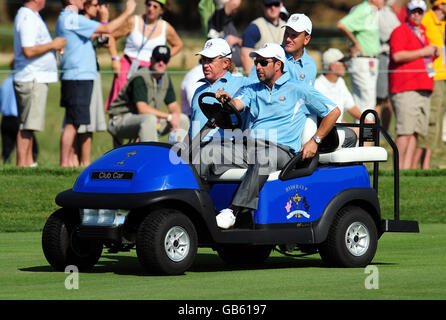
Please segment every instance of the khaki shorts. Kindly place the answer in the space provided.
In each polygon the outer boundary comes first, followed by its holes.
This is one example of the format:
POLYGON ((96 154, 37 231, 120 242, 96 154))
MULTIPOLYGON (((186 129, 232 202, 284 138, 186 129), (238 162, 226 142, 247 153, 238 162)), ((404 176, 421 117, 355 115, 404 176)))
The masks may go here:
POLYGON ((417 133, 423 136, 427 134, 428 126, 430 103, 430 99, 431 91, 423 90, 416 91, 406 91, 394 94, 391 94, 390 99, 395 112, 396 126, 396 131, 397 135, 410 135, 417 133))
POLYGON ((446 80, 434 80, 434 90, 431 97, 430 110, 428 132, 426 136, 421 136, 417 141, 417 147, 424 148, 433 150, 438 148, 443 147, 442 137, 443 131, 443 121, 445 112, 446 104, 446 80))
POLYGON ((14 82, 14 89, 16 97, 18 110, 18 115, 20 123, 19 130, 25 130, 42 131, 44 130, 48 88, 48 84, 44 83, 39 83, 36 81, 31 82, 14 82))

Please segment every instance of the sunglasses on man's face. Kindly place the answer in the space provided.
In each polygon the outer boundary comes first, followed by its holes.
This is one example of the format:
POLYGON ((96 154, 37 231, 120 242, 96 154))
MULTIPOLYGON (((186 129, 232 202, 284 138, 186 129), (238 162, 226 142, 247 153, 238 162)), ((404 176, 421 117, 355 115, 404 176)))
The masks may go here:
POLYGON ((161 61, 165 63, 163 64, 166 64, 170 61, 169 60, 168 58, 158 58, 154 60, 156 61, 154 62, 161 62, 161 61))
POLYGON ((273 2, 275 3, 265 4, 265 6, 269 8, 273 6, 278 7, 280 6, 280 2, 273 2))
POLYGON ((256 59, 254 60, 254 64, 256 67, 258 63, 259 64, 263 67, 266 67, 269 63, 273 61, 271 58, 271 60, 269 59, 256 59))

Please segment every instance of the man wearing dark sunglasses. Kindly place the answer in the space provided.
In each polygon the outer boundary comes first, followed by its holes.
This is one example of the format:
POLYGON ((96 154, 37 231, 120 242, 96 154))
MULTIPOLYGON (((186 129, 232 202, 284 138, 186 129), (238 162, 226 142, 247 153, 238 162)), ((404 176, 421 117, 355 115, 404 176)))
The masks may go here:
POLYGON ((319 144, 332 128, 340 114, 340 110, 335 104, 312 87, 307 85, 298 84, 290 80, 289 73, 284 71, 285 55, 283 48, 277 43, 266 43, 263 47, 251 53, 256 67, 257 75, 260 81, 244 87, 238 92, 233 100, 228 92, 220 91, 216 92, 216 98, 222 102, 229 100, 240 111, 245 109, 249 113, 247 126, 248 130, 243 134, 243 138, 237 138, 233 141, 224 143, 212 142, 201 149, 201 163, 197 165, 197 171, 202 175, 214 174, 219 175, 232 168, 246 168, 247 172, 236 192, 229 207, 220 211, 216 218, 218 226, 223 229, 231 228, 235 224, 235 220, 238 213, 257 209, 259 193, 271 172, 281 169, 297 152, 301 151, 303 159, 314 157, 319 144), (323 118, 321 124, 317 130, 315 136, 302 146, 302 133, 309 113, 315 114, 323 118), (211 160, 205 156, 213 154, 223 155, 224 160, 219 162, 220 158, 211 160))
POLYGON ((154 47, 152 54, 150 67, 142 67, 132 76, 124 87, 119 93, 117 98, 111 104, 108 112, 110 116, 108 131, 118 140, 125 139, 133 139, 138 138, 140 142, 147 141, 158 141, 158 136, 173 131, 172 139, 175 141, 182 141, 186 134, 189 128, 189 120, 187 116, 181 113, 181 108, 177 102, 173 86, 170 78, 166 72, 170 57, 170 48, 164 45, 154 47), (163 101, 167 106, 168 112, 160 111, 163 101))
POLYGON ((262 0, 262 4, 263 16, 258 18, 251 22, 251 23, 244 32, 242 38, 241 60, 243 68, 246 73, 250 72, 253 66, 253 62, 249 55, 253 51, 259 49, 264 44, 268 42, 276 43, 280 44, 282 42, 284 31, 282 28, 286 23, 280 19, 280 10, 283 5, 282 0, 262 0))

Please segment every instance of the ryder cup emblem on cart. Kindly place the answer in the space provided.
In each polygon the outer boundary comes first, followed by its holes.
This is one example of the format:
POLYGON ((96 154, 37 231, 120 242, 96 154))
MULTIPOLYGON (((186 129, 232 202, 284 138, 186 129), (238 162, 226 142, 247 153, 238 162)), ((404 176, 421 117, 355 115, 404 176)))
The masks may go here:
POLYGON ((308 188, 301 186, 292 186, 297 189, 301 189, 293 191, 295 192, 293 196, 290 196, 285 206, 287 216, 286 216, 288 220, 294 217, 300 219, 302 216, 308 219, 310 218, 308 211, 310 207, 305 196, 302 196, 302 192, 300 190, 304 189, 305 190, 308 188), (299 192, 301 192, 301 195, 299 195, 299 192))
POLYGON ((138 152, 135 151, 127 153, 126 158, 125 158, 122 160, 116 163, 118 165, 123 165, 126 160, 130 157, 137 154, 137 153, 138 152))

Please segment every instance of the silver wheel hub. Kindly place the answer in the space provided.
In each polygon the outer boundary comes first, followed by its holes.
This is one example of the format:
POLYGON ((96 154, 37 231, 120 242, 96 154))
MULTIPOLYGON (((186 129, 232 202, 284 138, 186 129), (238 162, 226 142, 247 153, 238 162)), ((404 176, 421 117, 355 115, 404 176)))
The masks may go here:
POLYGON ((347 249, 352 255, 357 256, 362 256, 367 250, 369 246, 370 242, 370 235, 368 230, 366 226, 359 222, 353 222, 347 229, 345 236, 345 244, 347 249))
POLYGON ((165 252, 170 259, 175 262, 179 262, 183 260, 188 254, 190 247, 190 239, 188 234, 186 230, 178 226, 174 226, 167 232, 164 243, 165 252))

